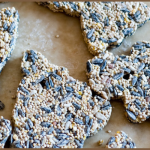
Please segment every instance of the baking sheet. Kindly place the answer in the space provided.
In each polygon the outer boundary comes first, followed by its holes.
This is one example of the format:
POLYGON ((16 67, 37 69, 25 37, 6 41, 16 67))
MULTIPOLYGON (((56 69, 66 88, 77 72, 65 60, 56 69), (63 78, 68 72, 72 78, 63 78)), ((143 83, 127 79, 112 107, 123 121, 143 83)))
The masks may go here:
MULTIPOLYGON (((93 57, 88 51, 87 47, 83 40, 82 33, 80 27, 80 22, 78 18, 74 18, 66 15, 62 13, 54 13, 48 9, 38 5, 32 2, 12 2, 10 3, 6 3, 0 4, 0 8, 7 7, 15 7, 19 11, 20 17, 19 32, 19 36, 17 40, 16 47, 13 53, 11 58, 6 65, 3 70, 0 76, 0 99, 5 105, 5 109, 2 111, 0 111, 0 115, 1 115, 8 119, 11 119, 11 115, 15 100, 11 98, 16 94, 17 87, 22 77, 21 74, 20 67, 22 55, 22 52, 28 49, 36 50, 42 52, 50 61, 52 63, 66 67, 70 71, 70 75, 77 79, 84 81, 88 81, 85 72, 85 68, 87 60, 93 57), (59 34, 59 38, 54 37, 59 34)), ((126 118, 124 114, 124 108, 122 102, 113 101, 111 103, 113 107, 112 115, 108 124, 104 129, 94 136, 90 138, 85 141, 84 148, 92 148, 100 146, 97 145, 98 140, 103 139, 104 141, 103 145, 100 147, 104 147, 109 137, 114 135, 118 130, 122 130, 126 132, 133 139, 136 144, 137 148, 150 148, 150 141, 149 143, 150 136, 149 132, 150 128, 150 121, 147 121, 141 124, 137 124, 129 123, 126 118), (111 133, 107 133, 108 130, 111 130, 111 133)), ((116 49, 110 51, 116 54, 129 54, 129 50, 132 44, 137 41, 144 40, 150 41, 150 22, 147 22, 142 28, 138 29, 134 35, 126 39, 120 47, 116 49)), ((149 6, 150 6, 150 2, 146 2, 149 6)))

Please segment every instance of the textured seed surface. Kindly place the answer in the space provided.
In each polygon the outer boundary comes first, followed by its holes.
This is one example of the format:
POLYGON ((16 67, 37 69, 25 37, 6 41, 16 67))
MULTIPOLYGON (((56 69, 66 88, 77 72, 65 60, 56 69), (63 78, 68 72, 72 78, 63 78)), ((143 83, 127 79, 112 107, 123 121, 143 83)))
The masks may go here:
MULTIPOLYGON (((92 96, 92 92, 89 86, 85 82, 81 82, 69 76, 68 70, 66 68, 57 66, 52 64, 49 64, 47 59, 40 53, 32 50, 28 50, 24 53, 21 65, 22 70, 26 76, 21 80, 17 93, 17 100, 13 110, 13 118, 15 129, 13 136, 12 146, 17 148, 82 148, 84 144, 86 138, 95 134, 100 130, 102 130, 107 123, 110 117, 112 109, 111 105, 106 96, 92 96), (36 67, 36 71, 32 69, 33 63, 36 67), (26 67, 26 63, 31 64, 26 67), (29 72, 26 72, 27 68, 29 72), (31 57, 35 59, 30 59, 31 57)), ((100 60, 97 60, 96 63, 100 63, 100 60)), ((102 93, 105 95, 107 93, 102 93)))
POLYGON ((102 94, 103 91, 106 91, 108 95, 111 99, 122 99, 126 110, 125 114, 130 121, 136 123, 141 123, 148 119, 150 115, 150 111, 148 106, 150 105, 150 101, 148 100, 150 96, 150 88, 149 83, 150 79, 150 72, 149 68, 150 58, 150 50, 149 46, 149 42, 143 41, 141 42, 137 42, 132 46, 131 51, 131 55, 129 56, 122 55, 120 56, 115 56, 107 51, 106 52, 94 57, 93 59, 87 61, 91 69, 90 73, 87 70, 87 75, 89 79, 89 84, 91 88, 92 89, 99 94, 103 95, 102 94), (101 62, 107 62, 103 73, 102 74, 101 68, 101 64, 96 63, 92 63, 96 60, 101 60, 101 62), (143 59, 139 59, 143 56, 147 56, 143 59), (138 59, 138 61, 135 61, 135 59, 138 59), (134 102, 138 100, 140 102, 134 102))
POLYGON ((135 144, 131 138, 123 131, 117 131, 117 134, 116 132, 115 136, 109 138, 109 139, 106 145, 106 148, 136 148, 135 144))

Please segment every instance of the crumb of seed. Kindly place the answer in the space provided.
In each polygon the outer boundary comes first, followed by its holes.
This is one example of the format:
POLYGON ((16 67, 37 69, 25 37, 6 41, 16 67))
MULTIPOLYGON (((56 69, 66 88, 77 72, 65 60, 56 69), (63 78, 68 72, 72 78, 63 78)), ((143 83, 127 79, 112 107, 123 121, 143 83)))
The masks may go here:
POLYGON ((12 99, 15 99, 17 97, 14 95, 13 94, 12 99))
POLYGON ((57 38, 59 38, 59 35, 54 36, 57 38))
POLYGON ((111 130, 107 130, 107 133, 111 133, 111 130))
POLYGON ((3 110, 5 106, 3 102, 0 101, 0 110, 3 110))
POLYGON ((102 139, 98 141, 98 145, 101 146, 103 144, 104 140, 102 140, 102 139))

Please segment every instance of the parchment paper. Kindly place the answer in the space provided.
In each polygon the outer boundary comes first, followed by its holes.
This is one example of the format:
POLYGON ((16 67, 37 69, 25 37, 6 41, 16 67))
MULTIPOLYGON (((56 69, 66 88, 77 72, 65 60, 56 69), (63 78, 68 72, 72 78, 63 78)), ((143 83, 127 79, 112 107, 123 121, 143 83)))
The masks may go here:
MULTIPOLYGON (((62 13, 54 13, 48 9, 41 6, 39 6, 35 3, 25 2, 13 2, 11 3, 6 3, 0 4, 0 8, 6 7, 10 7, 14 6, 18 10, 20 15, 19 36, 17 40, 16 47, 13 53, 11 58, 6 65, 3 70, 0 76, 0 99, 5 105, 5 109, 2 111, 0 111, 0 115, 3 115, 6 119, 11 119, 11 115, 15 100, 15 99, 10 98, 15 95, 19 83, 22 77, 20 67, 22 55, 22 52, 28 49, 33 49, 42 52, 50 61, 52 63, 63 66, 68 68, 71 76, 82 81, 88 81, 85 72, 85 68, 87 60, 93 57, 89 52, 86 45, 83 40, 82 33, 80 27, 80 22, 78 18, 74 18, 66 15, 62 13), (54 37, 59 34, 59 38, 54 37)), ((118 130, 122 130, 126 132, 133 139, 136 144, 137 148, 150 148, 150 141, 149 143, 150 135, 150 121, 147 121, 141 124, 137 124, 129 123, 126 118, 124 114, 124 108, 122 102, 113 101, 111 103, 113 107, 112 115, 108 124, 104 129, 94 136, 86 140, 84 147, 87 148, 95 147, 99 147, 97 144, 98 140, 103 139, 104 141, 103 145, 100 147, 104 147, 109 137, 114 135, 118 130), (107 133, 106 130, 111 130, 111 133, 107 133)), ((142 28, 138 29, 134 35, 126 39, 120 47, 116 49, 110 50, 116 54, 128 54, 130 49, 131 45, 137 41, 144 40, 150 41, 150 22, 147 22, 142 28)), ((148 6, 150 6, 150 2, 147 2, 148 6)))

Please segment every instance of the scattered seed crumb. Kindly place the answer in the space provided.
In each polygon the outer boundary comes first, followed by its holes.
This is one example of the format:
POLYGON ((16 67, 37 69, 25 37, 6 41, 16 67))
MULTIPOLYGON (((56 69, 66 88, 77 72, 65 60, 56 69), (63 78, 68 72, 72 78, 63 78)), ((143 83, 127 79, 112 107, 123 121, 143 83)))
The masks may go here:
POLYGON ((111 130, 108 130, 107 133, 111 133, 111 130))
POLYGON ((27 44, 30 45, 30 43, 27 44))
POLYGON ((11 93, 11 91, 8 92, 11 93))
POLYGON ((16 97, 17 96, 12 96, 12 99, 15 99, 16 97))
POLYGON ((101 146, 103 144, 104 140, 102 140, 102 139, 98 141, 98 145, 101 146))
POLYGON ((54 36, 57 38, 59 38, 59 35, 54 36))
POLYGON ((0 110, 3 110, 5 106, 3 102, 0 101, 0 110))

